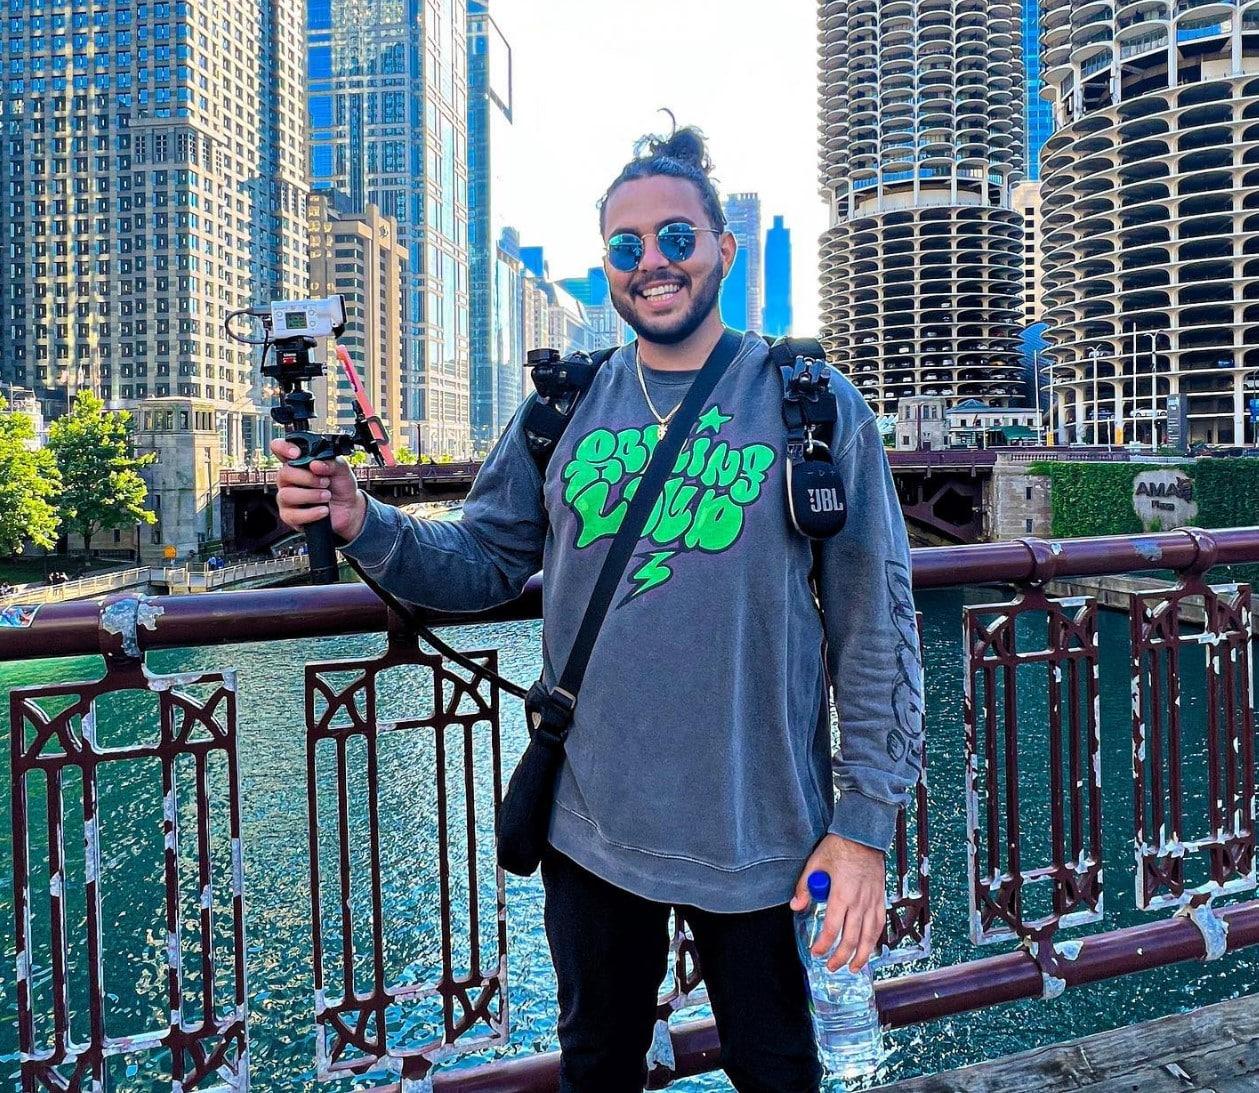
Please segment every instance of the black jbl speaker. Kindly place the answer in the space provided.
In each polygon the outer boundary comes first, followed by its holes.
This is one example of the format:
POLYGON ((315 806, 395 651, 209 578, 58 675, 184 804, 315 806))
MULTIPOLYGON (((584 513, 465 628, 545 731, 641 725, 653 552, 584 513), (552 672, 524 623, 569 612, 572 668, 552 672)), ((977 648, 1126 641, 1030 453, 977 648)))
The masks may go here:
POLYGON ((787 462, 787 496, 791 521, 801 533, 812 539, 824 539, 838 533, 846 522, 847 506, 843 480, 838 470, 828 458, 787 462))

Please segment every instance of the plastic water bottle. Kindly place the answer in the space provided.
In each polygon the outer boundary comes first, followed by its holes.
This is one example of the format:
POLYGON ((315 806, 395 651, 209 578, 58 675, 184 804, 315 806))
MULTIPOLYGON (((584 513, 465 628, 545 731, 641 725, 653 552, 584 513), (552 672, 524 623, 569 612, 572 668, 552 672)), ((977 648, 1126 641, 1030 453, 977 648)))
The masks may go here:
POLYGON ((884 1056, 882 1038, 875 1001, 872 969, 869 959, 859 973, 852 972, 847 964, 832 972, 825 965, 839 943, 823 956, 813 954, 810 947, 822 929, 830 890, 830 879, 828 873, 816 871, 809 875, 806 883, 814 903, 796 916, 797 943, 809 982, 812 1013, 820 1057, 828 1075, 842 1079, 864 1078, 874 1074, 884 1056))

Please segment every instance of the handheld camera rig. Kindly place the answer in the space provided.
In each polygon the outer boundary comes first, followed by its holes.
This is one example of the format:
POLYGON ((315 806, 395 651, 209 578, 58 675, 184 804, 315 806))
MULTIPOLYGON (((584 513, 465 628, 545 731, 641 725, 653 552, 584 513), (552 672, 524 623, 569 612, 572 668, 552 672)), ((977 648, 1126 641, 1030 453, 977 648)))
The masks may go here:
MULTIPOLYGON (((311 355, 320 338, 340 336, 347 322, 343 296, 336 294, 321 300, 275 301, 266 306, 232 311, 224 321, 227 334, 240 343, 263 346, 262 374, 277 381, 280 388, 279 404, 270 409, 272 419, 285 428, 285 440, 299 448, 300 455, 289 462, 304 467, 315 461, 330 461, 361 447, 380 465, 394 462, 382 421, 367 406, 361 384, 346 351, 338 346, 337 355, 355 391, 355 427, 351 433, 318 433, 309 429, 314 413, 314 395, 302 385, 324 374, 324 364, 311 355), (252 338, 233 328, 233 322, 245 314, 258 320, 264 337, 252 338)), ((312 583, 335 583, 339 574, 329 515, 308 525, 305 533, 312 583)))

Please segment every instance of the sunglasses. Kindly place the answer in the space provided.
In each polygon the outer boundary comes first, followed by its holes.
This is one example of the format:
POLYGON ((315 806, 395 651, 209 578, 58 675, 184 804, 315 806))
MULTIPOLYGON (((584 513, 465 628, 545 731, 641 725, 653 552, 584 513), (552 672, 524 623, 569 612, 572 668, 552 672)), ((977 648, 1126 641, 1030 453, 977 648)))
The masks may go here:
POLYGON ((646 237, 654 235, 657 247, 664 258, 673 263, 683 262, 694 253, 697 232, 710 232, 720 235, 720 229, 699 228, 685 222, 674 222, 661 227, 659 231, 641 236, 634 233, 618 233, 607 240, 606 251, 609 263, 620 272, 630 272, 637 268, 644 254, 646 237))

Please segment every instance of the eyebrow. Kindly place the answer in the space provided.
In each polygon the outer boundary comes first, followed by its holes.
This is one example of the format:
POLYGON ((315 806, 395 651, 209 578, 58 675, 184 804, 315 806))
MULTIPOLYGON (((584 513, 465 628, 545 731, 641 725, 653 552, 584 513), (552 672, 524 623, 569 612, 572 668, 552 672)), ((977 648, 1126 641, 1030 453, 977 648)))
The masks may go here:
MULTIPOLYGON (((697 226, 695 222, 688 216, 684 215, 674 215, 665 218, 657 222, 651 231, 657 231, 664 226, 672 223, 683 222, 693 227, 697 226)), ((634 230, 626 227, 618 226, 609 233, 609 238, 622 233, 626 233, 639 234, 634 230)))

